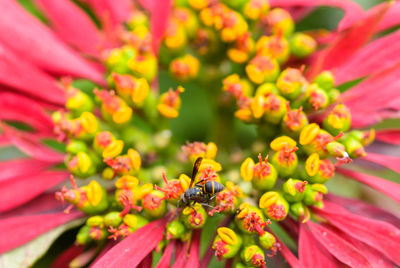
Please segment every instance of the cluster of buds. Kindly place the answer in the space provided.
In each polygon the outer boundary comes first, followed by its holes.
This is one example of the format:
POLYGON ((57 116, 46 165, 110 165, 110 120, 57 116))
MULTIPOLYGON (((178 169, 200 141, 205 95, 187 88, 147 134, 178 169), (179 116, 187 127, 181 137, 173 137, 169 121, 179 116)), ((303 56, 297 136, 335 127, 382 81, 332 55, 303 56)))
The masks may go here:
MULTIPOLYGON (((231 222, 217 229, 213 247, 217 259, 233 259, 237 267, 264 267, 267 257, 275 255, 280 247, 278 240, 269 228, 271 223, 283 222, 289 217, 305 222, 311 217, 310 206, 322 207, 327 188, 324 184, 334 176, 336 167, 366 155, 364 148, 374 140, 374 131, 351 130, 351 111, 342 103, 331 72, 325 71, 310 80, 304 74, 306 66, 299 67, 298 60, 308 57, 316 50, 317 42, 307 34, 295 32, 294 22, 287 10, 279 8, 270 9, 268 0, 245 0, 229 1, 207 0, 176 1, 169 18, 158 56, 153 50, 148 15, 137 8, 121 30, 121 46, 104 51, 103 58, 108 74, 108 88, 85 90, 69 78, 62 81, 67 97, 66 110, 54 113, 55 130, 60 140, 67 143, 65 165, 74 176, 81 179, 91 177, 89 184, 78 186, 72 178, 72 189, 63 188, 56 197, 70 204, 66 212, 75 207, 89 216, 77 234, 78 244, 103 243, 107 239, 123 239, 151 221, 164 217, 167 221, 164 239, 160 245, 165 245, 172 240, 179 240, 189 244, 193 230, 202 229, 215 215, 223 215, 231 222), (156 77, 159 68, 163 68, 174 79, 180 83, 195 81, 212 91, 213 103, 237 106, 231 117, 256 126, 260 139, 265 146, 245 159, 225 156, 217 158, 217 143, 188 142, 179 150, 181 143, 174 141, 167 120, 179 117, 182 100, 180 96, 185 90, 182 86, 174 86, 163 92, 158 92, 156 77), (238 164, 241 160, 240 177, 238 164)), ((250 150, 242 150, 238 156, 250 154, 250 150)))

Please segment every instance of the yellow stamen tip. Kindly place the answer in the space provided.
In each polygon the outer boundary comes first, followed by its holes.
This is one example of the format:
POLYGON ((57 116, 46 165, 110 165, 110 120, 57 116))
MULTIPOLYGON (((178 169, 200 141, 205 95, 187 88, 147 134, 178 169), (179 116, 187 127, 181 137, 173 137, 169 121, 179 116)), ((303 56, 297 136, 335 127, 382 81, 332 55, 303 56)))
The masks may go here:
POLYGON ((102 154, 103 158, 107 158, 109 157, 113 158, 119 155, 122 151, 124 146, 124 142, 121 140, 114 140, 105 148, 102 154))
POLYGON ((255 162, 249 157, 244 160, 240 168, 240 174, 244 181, 251 181, 253 177, 254 169, 255 162))
POLYGON ((300 134, 299 141, 300 144, 302 145, 306 145, 312 142, 314 139, 318 134, 320 130, 320 128, 317 124, 313 123, 304 127, 300 134))
POLYGON ((234 245, 238 243, 238 239, 236 234, 232 229, 225 227, 221 227, 217 229, 217 232, 221 239, 226 243, 232 245, 234 245))
POLYGON ((87 197, 89 202, 92 206, 96 206, 99 204, 103 197, 103 190, 100 184, 96 181, 92 180, 89 184, 87 190, 87 197))
POLYGON ((319 170, 320 162, 319 156, 317 153, 313 153, 308 157, 306 161, 305 166, 306 171, 309 176, 313 176, 317 174, 319 170))
POLYGON ((265 192, 267 193, 263 194, 259 201, 259 207, 262 208, 267 208, 279 200, 279 193, 274 191, 269 191, 271 192, 265 192))
POLYGON ((281 150, 286 147, 293 148, 297 145, 296 141, 291 138, 287 136, 282 136, 273 140, 270 144, 271 149, 275 151, 277 151, 281 150))

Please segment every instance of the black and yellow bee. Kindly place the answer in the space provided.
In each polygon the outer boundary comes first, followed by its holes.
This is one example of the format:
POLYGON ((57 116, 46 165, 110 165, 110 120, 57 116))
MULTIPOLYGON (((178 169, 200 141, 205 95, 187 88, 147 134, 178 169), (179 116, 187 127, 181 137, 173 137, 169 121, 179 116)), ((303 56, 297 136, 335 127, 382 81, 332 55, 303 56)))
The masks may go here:
POLYGON ((182 194, 180 199, 178 203, 178 209, 182 204, 182 207, 191 206, 197 203, 204 205, 209 206, 209 201, 213 199, 217 193, 223 191, 224 187, 221 183, 214 181, 209 181, 204 184, 201 184, 204 180, 197 182, 194 187, 192 187, 202 161, 202 157, 198 157, 195 161, 191 178, 191 182, 189 188, 182 194))

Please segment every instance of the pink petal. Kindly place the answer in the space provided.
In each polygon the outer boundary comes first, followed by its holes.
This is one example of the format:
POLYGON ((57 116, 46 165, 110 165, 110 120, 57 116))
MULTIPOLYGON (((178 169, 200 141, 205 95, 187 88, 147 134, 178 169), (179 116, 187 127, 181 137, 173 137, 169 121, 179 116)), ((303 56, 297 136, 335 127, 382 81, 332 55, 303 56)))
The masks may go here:
POLYGON ((1 214, 0 219, 25 215, 41 214, 50 213, 61 212, 65 209, 66 205, 59 201, 55 199, 55 193, 43 193, 34 199, 15 208, 6 212, 1 214))
POLYGON ((292 268, 302 268, 302 267, 306 268, 293 254, 290 250, 283 242, 278 239, 276 240, 280 243, 280 248, 279 252, 289 264, 292 268))
POLYGON ((160 260, 156 266, 155 268, 167 268, 170 266, 173 250, 175 246, 175 240, 171 240, 165 249, 165 250, 160 260))
POLYGON ((1 134, 0 135, 0 147, 9 146, 11 143, 9 139, 9 137, 8 139, 5 135, 1 134))
POLYGON ((381 178, 365 174, 341 168, 337 168, 337 171, 341 174, 365 184, 385 194, 390 197, 397 202, 400 203, 400 184, 395 183, 381 178))
POLYGON ((186 268, 199 268, 199 256, 200 246, 201 230, 195 230, 194 232, 193 230, 191 245, 189 253, 189 256, 186 264, 186 268))
POLYGON ((358 22, 352 27, 346 31, 331 45, 319 53, 318 57, 314 61, 308 75, 312 77, 319 73, 322 70, 331 70, 341 65, 351 58, 355 52, 367 42, 373 35, 376 32, 377 26, 383 17, 390 4, 386 4, 369 16, 364 18, 358 22))
POLYGON ((28 60, 32 62, 36 65, 52 73, 63 75, 69 75, 87 78, 101 84, 105 84, 102 74, 94 68, 76 53, 59 40, 50 30, 34 17, 24 10, 16 1, 10 0, 2 0, 0 3, 0 10, 7 10, 0 18, 0 40, 3 44, 11 49, 23 60, 28 60))
POLYGON ((346 198, 331 194, 329 194, 324 197, 324 201, 326 199, 345 208, 349 211, 355 214, 361 215, 369 218, 378 219, 396 226, 400 226, 400 219, 391 213, 379 207, 362 202, 355 199, 346 198))
MULTIPOLYGON (((398 25, 400 24, 400 2, 398 1, 394 1, 391 3, 392 5, 380 23, 378 29, 380 31, 382 31, 398 25)), ((373 10, 378 8, 380 7, 376 6, 367 11, 369 12, 373 12, 373 10)), ((383 2, 382 4, 379 5, 383 5, 383 2)))
POLYGON ((368 152, 366 156, 361 159, 365 160, 379 164, 395 171, 398 173, 400 173, 400 167, 399 162, 400 164, 400 159, 399 157, 384 155, 368 152))
POLYGON ((34 215, 24 216, 19 216, 0 220, 0 253, 6 252, 23 244, 33 239, 41 234, 54 228, 62 224, 82 216, 82 214, 78 212, 74 213, 68 214, 63 213, 45 214, 34 215))
POLYGON ((52 27, 54 28, 60 38, 75 47, 82 52, 96 56, 99 56, 99 49, 102 41, 102 37, 96 26, 84 11, 71 1, 69 0, 59 0, 55 1, 51 0, 36 0, 36 2, 45 13, 47 17, 51 22, 52 27))
POLYGON ((9 120, 22 122, 27 124, 33 127, 38 131, 48 133, 52 133, 53 131, 54 125, 49 115, 46 114, 43 108, 36 102, 30 98, 25 97, 17 94, 2 92, 0 92, 0 119, 5 120, 9 120))
POLYGON ((151 18, 151 30, 153 42, 153 47, 154 51, 158 51, 160 45, 166 29, 169 16, 171 12, 173 0, 139 0, 140 4, 150 12, 151 18))
POLYGON ((175 261, 172 266, 172 268, 180 268, 185 267, 185 265, 187 261, 188 246, 188 242, 186 242, 183 247, 182 246, 179 250, 177 245, 176 252, 176 256, 175 261))
POLYGON ((377 140, 392 144, 399 145, 400 145, 400 129, 386 129, 384 130, 377 130, 376 133, 376 138, 377 140))
POLYGON ((362 48, 358 51, 346 62, 335 71, 335 75, 336 83, 339 84, 359 78, 381 71, 394 65, 400 61, 400 45, 398 41, 400 38, 400 30, 393 33, 382 37, 381 37, 362 48))
POLYGON ((300 231, 298 245, 299 243, 299 259, 302 264, 306 267, 315 267, 334 268, 339 267, 340 263, 335 259, 315 240, 311 234, 307 229, 305 224, 300 224, 300 231))
POLYGON ((165 226, 167 220, 165 216, 164 218, 152 222, 137 230, 134 234, 130 235, 111 249, 100 259, 93 265, 93 268, 105 267, 136 267, 158 244, 163 239, 165 226))
POLYGON ((356 3, 352 1, 348 0, 306 0, 308 1, 300 0, 269 0, 271 6, 288 7, 300 6, 309 7, 330 6, 339 8, 344 10, 345 15, 341 21, 338 26, 339 31, 341 31, 343 27, 342 25, 350 25, 354 23, 363 17, 363 11, 361 7, 356 3))
POLYGON ((52 263, 50 267, 51 268, 70 268, 70 262, 75 258, 83 253, 84 253, 85 247, 83 246, 71 245, 68 249, 64 251, 58 256, 56 258, 52 263))
POLYGON ((119 0, 117 4, 116 4, 115 0, 85 0, 94 10, 97 15, 102 18, 109 17, 114 25, 122 23, 122 22, 127 21, 130 17, 131 12, 133 8, 132 1, 128 0, 119 0))
POLYGON ((142 261, 138 266, 138 268, 152 268, 152 252, 150 252, 142 261))
POLYGON ((334 233, 328 229, 309 220, 306 224, 309 228, 315 239, 323 246, 334 256, 339 260, 345 264, 349 266, 354 268, 359 267, 361 268, 372 267, 366 258, 351 244, 334 233))
POLYGON ((390 261, 377 251, 364 243, 356 239, 355 239, 339 230, 327 224, 324 224, 324 227, 327 228, 341 237, 350 243, 362 252, 365 257, 366 257, 373 267, 386 268, 393 268, 393 265, 391 261, 390 261))
POLYGON ((35 159, 23 158, 17 159, 12 159, 0 162, 0 183, 9 179, 20 176, 38 172, 43 170, 51 166, 51 163, 35 159))
POLYGON ((52 163, 59 163, 63 161, 64 155, 55 151, 40 143, 37 137, 33 134, 26 132, 22 133, 12 128, 2 124, 2 128, 4 133, 17 148, 26 154, 30 156, 35 159, 45 161, 52 163))
POLYGON ((400 255, 397 254, 400 248, 400 229, 399 229, 392 225, 383 221, 371 219, 355 214, 348 212, 339 211, 336 209, 338 206, 325 200, 323 210, 318 210, 318 213, 328 220, 330 224, 354 238, 363 242, 383 254, 398 265, 400 264, 400 255))
POLYGON ((341 97, 343 102, 350 108, 352 115, 352 127, 361 127, 369 125, 379 121, 382 117, 382 111, 389 110, 398 111, 400 107, 394 104, 400 100, 400 97, 398 93, 398 89, 400 86, 400 81, 398 78, 400 75, 400 62, 390 68, 375 74, 371 76, 344 93, 341 97))
POLYGON ((5 181, 0 182, 0 212, 3 212, 18 206, 36 197, 48 189, 62 182, 68 177, 69 173, 65 171, 46 171, 32 174, 28 173, 22 176, 13 178, 5 181))
MULTIPOLYGON (((0 44, 0 83, 16 89, 18 91, 55 104, 60 105, 64 105, 64 93, 62 89, 56 85, 56 81, 48 75, 29 63, 21 59, 9 49, 0 44)), ((0 19, 0 33, 1 31, 1 17, 0 19)), ((0 38, 1 40, 1 33, 0 38)))

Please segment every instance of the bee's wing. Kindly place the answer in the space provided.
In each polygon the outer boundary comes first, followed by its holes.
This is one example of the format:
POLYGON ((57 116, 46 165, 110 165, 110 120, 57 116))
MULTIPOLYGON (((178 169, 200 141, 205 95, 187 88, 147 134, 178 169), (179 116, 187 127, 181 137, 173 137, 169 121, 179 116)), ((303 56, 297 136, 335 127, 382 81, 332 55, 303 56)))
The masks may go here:
POLYGON ((195 180, 195 178, 197 174, 201 164, 203 158, 202 157, 198 157, 200 158, 197 158, 194 164, 191 178, 191 182, 189 188, 191 188, 195 180))

